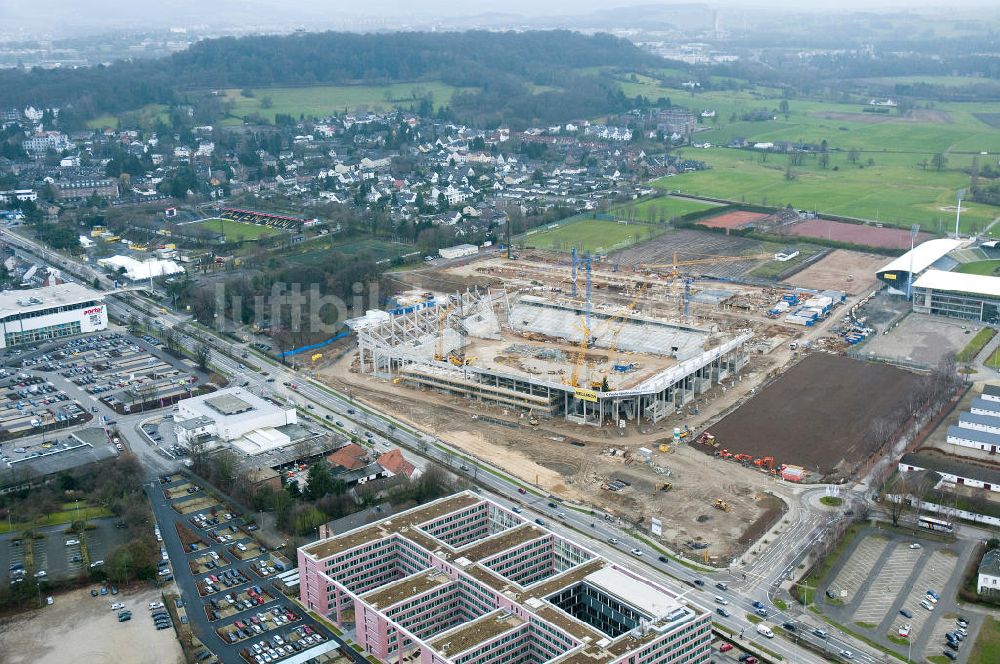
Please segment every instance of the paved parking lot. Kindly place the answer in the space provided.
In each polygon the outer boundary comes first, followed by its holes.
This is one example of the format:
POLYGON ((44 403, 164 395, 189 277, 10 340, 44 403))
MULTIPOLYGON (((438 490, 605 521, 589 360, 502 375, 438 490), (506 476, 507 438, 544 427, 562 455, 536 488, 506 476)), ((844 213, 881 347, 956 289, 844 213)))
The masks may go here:
MULTIPOLYGON (((204 528, 191 520, 197 515, 212 519, 208 503, 218 504, 207 499, 205 508, 182 515, 173 509, 170 501, 164 494, 164 489, 183 486, 189 480, 175 475, 170 482, 153 481, 146 484, 146 489, 172 565, 176 583, 186 603, 192 631, 225 664, 256 664, 256 644, 261 648, 261 656, 267 649, 271 661, 280 661, 294 654, 301 656, 295 649, 278 654, 279 645, 273 640, 276 635, 284 642, 298 641, 302 634, 301 629, 305 625, 315 634, 319 634, 323 640, 300 644, 299 648, 315 656, 336 649, 337 644, 332 634, 271 585, 272 575, 263 576, 251 569, 252 564, 270 559, 270 554, 262 554, 244 561, 235 560, 227 549, 240 541, 249 548, 259 546, 242 528, 238 517, 226 521, 223 515, 230 509, 223 505, 217 512, 218 523, 206 523, 204 528), (238 620, 254 625, 253 618, 278 608, 293 612, 295 620, 286 620, 279 625, 272 620, 267 632, 261 624, 259 633, 252 627, 237 637, 238 642, 228 643, 230 631, 221 636, 216 631, 220 626, 232 625, 238 620), (215 621, 210 620, 211 600, 221 605, 220 598, 230 595, 250 600, 248 592, 255 585, 272 598, 237 607, 227 602, 226 606, 234 611, 215 621), (220 577, 219 570, 238 570, 247 581, 225 587, 203 597, 199 591, 199 581, 203 588, 205 578, 210 574, 220 577), (185 552, 175 524, 181 524, 210 546, 195 552, 185 552), (190 561, 212 555, 230 558, 226 565, 195 574, 190 571, 190 561), (227 529, 233 540, 220 542, 211 536, 212 532, 227 532, 222 526, 237 526, 237 532, 227 529), (241 653, 249 648, 255 652, 251 658, 244 658, 241 653)), ((191 494, 184 491, 178 494, 177 501, 206 496, 202 491, 191 494)))
POLYGON ((909 620, 913 627, 913 634, 911 638, 920 639, 925 624, 932 621, 933 616, 939 611, 937 605, 932 612, 920 606, 929 589, 940 594, 955 570, 957 559, 956 555, 939 550, 921 558, 918 568, 920 572, 913 580, 909 587, 909 592, 901 607, 913 613, 913 618, 909 620))
POLYGON ((868 624, 879 625, 891 610, 898 596, 913 573, 914 565, 921 555, 922 551, 909 549, 904 543, 893 544, 890 555, 879 568, 873 566, 872 570, 878 570, 877 575, 871 582, 854 614, 854 621, 868 624))
MULTIPOLYGON (((825 587, 821 584, 820 591, 831 590, 840 599, 839 590, 847 590, 843 605, 821 599, 818 604, 826 616, 905 656, 909 653, 914 661, 922 661, 921 656, 940 656, 944 645, 944 633, 954 629, 954 619, 960 613, 955 601, 960 577, 975 547, 968 541, 943 542, 923 539, 869 527, 862 531, 845 554, 843 562, 837 562, 831 570, 832 581, 825 587), (888 640, 905 624, 911 625, 909 642, 901 645, 888 640), (941 600, 929 611, 920 605, 930 589, 939 594, 941 600), (851 595, 849 585, 865 590, 851 595), (900 610, 906 610, 912 617, 901 615, 900 610)), ((970 621, 966 644, 972 643, 983 619, 977 612, 961 610, 970 621)), ((958 661, 965 661, 965 645, 960 647, 958 661)))
POLYGON ((960 661, 965 661, 973 642, 972 633, 959 643, 959 651, 946 647, 947 640, 945 634, 957 630, 956 618, 960 614, 949 612, 935 617, 933 624, 928 629, 929 637, 924 648, 924 656, 928 657, 942 654, 943 650, 949 650, 958 655, 960 661))
POLYGON ((888 538, 877 536, 871 536, 863 539, 854 550, 849 559, 829 587, 845 604, 852 602, 857 592, 864 589, 864 582, 881 557, 889 543, 888 538))

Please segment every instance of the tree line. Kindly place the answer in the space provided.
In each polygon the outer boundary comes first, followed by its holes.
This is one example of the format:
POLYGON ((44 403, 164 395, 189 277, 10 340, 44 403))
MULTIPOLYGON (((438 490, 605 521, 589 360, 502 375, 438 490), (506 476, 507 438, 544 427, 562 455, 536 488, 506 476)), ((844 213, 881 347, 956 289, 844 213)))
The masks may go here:
POLYGON ((150 104, 178 105, 188 103, 196 90, 210 88, 243 88, 367 83, 374 86, 396 82, 440 80, 451 85, 479 90, 460 96, 455 113, 517 119, 588 116, 619 109, 623 96, 616 85, 593 76, 572 75, 574 68, 602 66, 640 67, 655 64, 657 59, 625 40, 603 34, 588 36, 568 31, 494 32, 470 31, 458 33, 424 33, 356 34, 331 32, 202 40, 185 51, 161 59, 128 61, 77 69, 1 70, 0 83, 7 104, 22 106, 61 107, 60 124, 79 126, 81 119, 135 110, 150 104), (533 85, 557 85, 561 89, 533 96, 533 85))

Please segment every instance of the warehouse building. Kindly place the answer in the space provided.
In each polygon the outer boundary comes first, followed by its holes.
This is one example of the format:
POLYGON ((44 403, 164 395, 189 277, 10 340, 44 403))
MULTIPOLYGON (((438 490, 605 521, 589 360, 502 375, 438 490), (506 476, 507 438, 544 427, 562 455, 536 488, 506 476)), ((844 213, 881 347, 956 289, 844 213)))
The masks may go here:
POLYGON ((235 441, 245 437, 261 449, 280 447, 290 442, 289 437, 281 433, 277 428, 297 424, 297 413, 295 407, 282 407, 239 388, 231 388, 182 400, 177 403, 177 410, 174 414, 174 428, 179 444, 189 447, 200 441, 216 439, 226 442, 235 441))
POLYGON ((1000 449, 1000 434, 990 433, 985 431, 967 428, 959 426, 950 426, 947 433, 946 442, 968 448, 976 449, 994 454, 1000 449))
POLYGON ((984 489, 989 492, 1000 492, 1000 470, 935 455, 916 453, 909 453, 902 456, 898 465, 899 472, 931 471, 941 476, 941 480, 946 483, 984 489))
POLYGON ((711 613, 634 572, 603 559, 594 552, 468 490, 297 549, 301 602, 342 628, 353 626, 355 639, 364 652, 383 662, 434 664, 500 664, 506 662, 587 662, 595 664, 707 663, 711 655, 711 613))
POLYGON ((985 385, 982 392, 981 397, 986 400, 1000 403, 1000 386, 994 385, 985 385))
POLYGON ((959 417, 959 428, 968 429, 994 434, 1000 435, 1000 418, 992 416, 967 413, 962 413, 959 417))
POLYGON ((478 255, 479 250, 476 245, 468 244, 462 244, 454 246, 439 249, 439 254, 441 258, 448 259, 453 259, 468 256, 478 255))
POLYGON ((80 334, 96 332, 107 329, 108 316, 102 293, 74 283, 66 283, 26 290, 0 292, 0 348, 42 343, 47 341, 80 334))
POLYGON ((928 269, 936 266, 942 269, 950 269, 955 266, 957 262, 947 258, 947 254, 956 249, 960 248, 965 242, 961 240, 942 238, 926 241, 886 265, 875 273, 877 278, 885 283, 897 294, 905 294, 911 277, 915 280, 928 269))
POLYGON ((913 285, 913 311, 919 313, 930 313, 972 320, 990 324, 1000 323, 1000 278, 996 277, 935 270, 929 270, 918 278, 913 285))
POLYGON ((970 412, 979 415, 988 415, 1000 418, 1000 402, 981 398, 975 398, 970 405, 970 412))

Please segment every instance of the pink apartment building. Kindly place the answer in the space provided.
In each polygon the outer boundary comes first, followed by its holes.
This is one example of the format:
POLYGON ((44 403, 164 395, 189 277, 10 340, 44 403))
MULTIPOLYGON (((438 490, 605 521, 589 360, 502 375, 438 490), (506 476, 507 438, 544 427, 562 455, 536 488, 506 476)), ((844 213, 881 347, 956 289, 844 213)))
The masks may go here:
POLYGON ((385 520, 301 547, 298 551, 301 601, 342 628, 366 651, 385 663, 438 664, 532 664, 552 661, 567 664, 604 664, 703 663, 710 660, 711 614, 641 575, 624 568, 478 494, 467 491, 404 511, 385 520))

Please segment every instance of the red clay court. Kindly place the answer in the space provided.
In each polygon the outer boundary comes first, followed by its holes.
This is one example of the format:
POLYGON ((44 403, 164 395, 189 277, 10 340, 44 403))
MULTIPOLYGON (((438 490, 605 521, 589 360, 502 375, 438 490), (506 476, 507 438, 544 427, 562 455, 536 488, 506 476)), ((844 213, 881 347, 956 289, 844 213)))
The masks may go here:
POLYGON ((697 222, 699 225, 711 228, 715 228, 737 230, 745 228, 751 225, 755 222, 768 217, 769 215, 761 213, 737 210, 737 211, 726 212, 721 214, 703 219, 697 222))
MULTIPOLYGON (((819 238, 867 246, 894 249, 908 250, 910 246, 910 230, 892 227, 878 228, 874 226, 819 219, 810 219, 790 226, 785 230, 790 234, 802 237, 819 238)), ((918 244, 935 236, 927 233, 919 233, 916 243, 918 244)))

